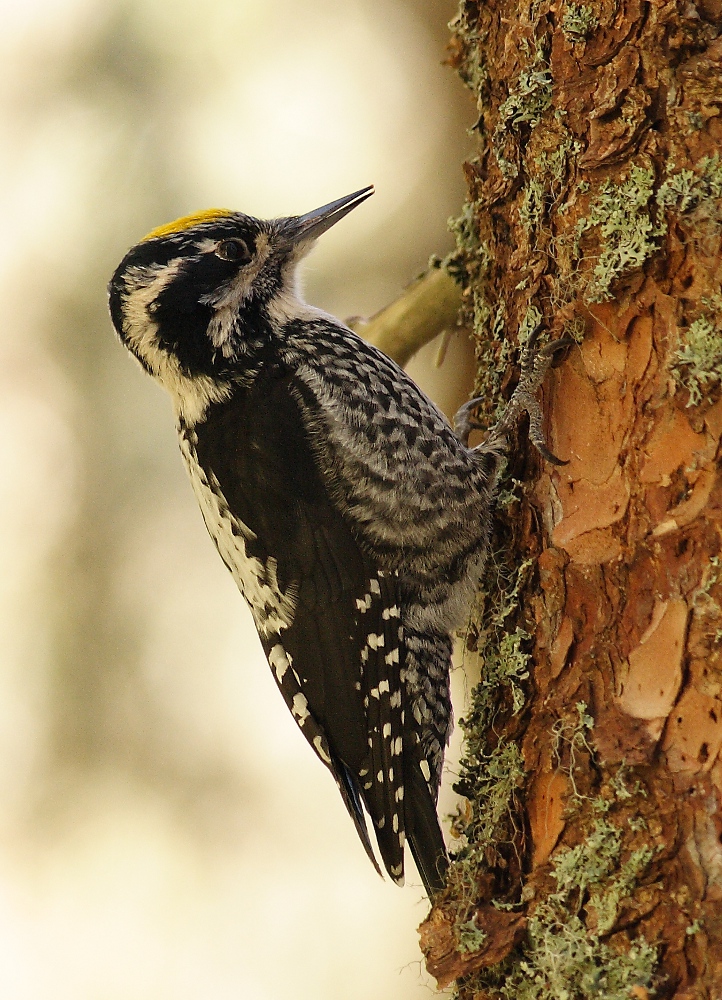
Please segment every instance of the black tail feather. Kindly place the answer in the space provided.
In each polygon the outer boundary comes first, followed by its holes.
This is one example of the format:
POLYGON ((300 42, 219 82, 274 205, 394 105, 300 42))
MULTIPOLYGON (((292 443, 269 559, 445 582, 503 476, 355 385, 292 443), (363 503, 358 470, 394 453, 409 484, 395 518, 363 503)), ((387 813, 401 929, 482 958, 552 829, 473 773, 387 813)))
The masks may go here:
POLYGON ((335 762, 334 772, 341 795, 354 824, 367 855, 371 861, 378 874, 382 876, 381 870, 375 857, 370 841, 366 822, 355 779, 343 761, 338 758, 335 762))
POLYGON ((446 886, 446 874, 449 862, 443 837, 439 823, 435 804, 418 764, 414 763, 406 776, 405 815, 406 830, 410 848, 428 896, 432 899, 446 886))

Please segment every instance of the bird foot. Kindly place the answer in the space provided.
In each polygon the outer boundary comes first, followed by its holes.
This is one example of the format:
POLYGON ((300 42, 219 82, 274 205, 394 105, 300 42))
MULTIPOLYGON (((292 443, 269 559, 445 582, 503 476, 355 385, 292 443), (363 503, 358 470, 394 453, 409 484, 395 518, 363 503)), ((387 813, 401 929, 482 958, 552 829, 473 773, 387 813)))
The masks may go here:
MULTIPOLYGON (((559 466, 568 464, 554 455, 546 446, 542 428, 542 414, 537 394, 548 370, 574 342, 571 337, 562 337, 537 350, 538 332, 530 337, 522 353, 520 380, 500 419, 489 430, 482 447, 487 450, 491 447, 503 450, 507 445, 507 434, 523 412, 529 415, 529 438, 543 457, 552 464, 559 466)), ((461 441, 467 446, 470 433, 474 430, 484 430, 483 426, 473 414, 483 398, 479 397, 466 402, 454 417, 454 429, 461 441)))

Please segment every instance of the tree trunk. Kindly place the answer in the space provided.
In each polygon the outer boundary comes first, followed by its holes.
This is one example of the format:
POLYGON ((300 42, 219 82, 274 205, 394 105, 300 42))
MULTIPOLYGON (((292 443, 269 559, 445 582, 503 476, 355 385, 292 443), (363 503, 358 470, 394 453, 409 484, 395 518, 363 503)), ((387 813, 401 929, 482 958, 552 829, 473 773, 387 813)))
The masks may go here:
POLYGON ((544 386, 550 448, 569 464, 556 469, 530 450, 521 432, 503 483, 494 545, 465 645, 479 656, 482 674, 464 723, 465 748, 458 788, 470 802, 453 823, 459 844, 447 890, 420 929, 428 967, 442 985, 456 979, 461 1000, 499 997, 544 1000, 722 997, 722 609, 722 489, 717 469, 722 423, 722 256, 722 122, 722 10, 719 0, 596 0, 588 7, 561 0, 463 0, 452 39, 452 61, 478 98, 479 155, 465 166, 470 198, 457 225, 458 249, 446 265, 462 284, 466 319, 473 331, 479 364, 478 385, 491 423, 510 393, 520 344, 540 327, 549 338, 569 334, 577 342, 544 386))

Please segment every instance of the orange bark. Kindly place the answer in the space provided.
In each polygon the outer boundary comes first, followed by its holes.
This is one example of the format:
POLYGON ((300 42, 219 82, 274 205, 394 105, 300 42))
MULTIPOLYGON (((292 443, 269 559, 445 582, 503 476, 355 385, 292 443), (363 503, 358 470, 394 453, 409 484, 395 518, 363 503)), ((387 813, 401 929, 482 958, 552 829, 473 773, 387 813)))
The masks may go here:
POLYGON ((722 8, 718 2, 595 0, 588 5, 518 0, 463 1, 452 44, 452 60, 479 98, 479 155, 465 167, 470 193, 451 270, 460 277, 479 356, 479 390, 487 394, 489 416, 511 389, 513 346, 535 325, 575 335, 578 344, 550 377, 544 393, 550 447, 569 463, 558 470, 518 447, 510 471, 527 489, 501 511, 493 561, 469 638, 482 656, 482 682, 467 725, 467 762, 459 788, 472 799, 473 815, 447 890, 421 929, 428 967, 445 982, 457 976, 462 1000, 511 995, 542 1000, 565 988, 569 997, 652 995, 687 1000, 722 996, 722 565, 722 484, 719 467, 722 426, 722 169, 716 156, 722 145, 722 8), (521 752, 503 816, 489 834, 490 765, 509 746, 521 752), (503 677, 494 658, 502 636, 521 629, 530 676, 503 677), (535 561, 501 627, 489 624, 515 570, 529 556, 535 561), (460 949, 460 927, 485 930, 460 949), (560 945, 573 933, 575 952, 560 945), (515 934, 506 933, 513 912, 515 934))

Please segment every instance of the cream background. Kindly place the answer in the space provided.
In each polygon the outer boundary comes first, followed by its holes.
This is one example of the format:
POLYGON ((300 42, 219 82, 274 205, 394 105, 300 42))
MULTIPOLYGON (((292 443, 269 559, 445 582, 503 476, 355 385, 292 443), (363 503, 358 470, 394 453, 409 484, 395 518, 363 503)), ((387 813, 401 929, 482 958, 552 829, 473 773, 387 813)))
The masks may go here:
MULTIPOLYGON (((127 247, 151 228, 185 212, 220 204, 260 215, 299 214, 372 182, 378 194, 325 237, 306 268, 309 299, 341 315, 374 313, 451 243, 445 222, 463 200, 464 129, 473 123, 473 110, 453 72, 440 65, 453 1, 311 0, 127 0, 6 0, 0 4, 0 794, 0 993, 3 1000, 324 1000, 419 1000, 433 987, 421 969, 415 927, 427 912, 411 860, 409 886, 402 892, 372 873, 331 781, 314 759, 277 694, 247 611, 208 539, 180 463, 168 402, 116 343, 106 314, 105 283, 127 247)), ((464 364, 463 346, 456 344, 441 377, 464 364)))

